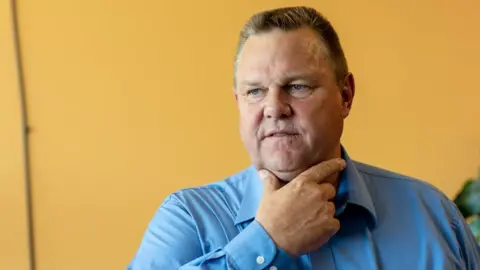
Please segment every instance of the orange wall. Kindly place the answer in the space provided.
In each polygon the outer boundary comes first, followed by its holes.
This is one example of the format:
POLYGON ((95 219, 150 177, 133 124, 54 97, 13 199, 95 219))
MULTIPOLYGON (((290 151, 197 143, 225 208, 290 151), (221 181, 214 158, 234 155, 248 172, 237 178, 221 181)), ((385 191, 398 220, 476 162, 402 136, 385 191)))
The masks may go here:
POLYGON ((24 174, 21 125, 19 96, 13 43, 9 1, 0 1, 0 8, 0 269, 7 269, 24 270, 28 269, 28 253, 27 224, 25 200, 24 174))
MULTIPOLYGON (((36 240, 37 270, 122 269, 127 265, 136 250, 147 223, 165 196, 178 189, 217 180, 248 165, 248 160, 238 137, 236 108, 231 90, 233 58, 238 32, 248 16, 260 9, 293 4, 313 5, 329 17, 338 30, 357 81, 357 95, 352 114, 347 123, 344 142, 353 158, 428 180, 450 196, 454 195, 466 177, 474 175, 480 163, 480 106, 480 93, 475 80, 479 73, 480 53, 480 37, 478 33, 480 1, 368 1, 308 1, 241 0, 181 1, 120 1, 93 0, 75 1, 45 0, 41 1, 19 1, 21 38, 24 59, 28 104, 31 126, 33 197, 36 240)), ((15 149, 5 153, 18 157, 15 149)), ((15 121, 9 130, 18 130, 15 121)), ((18 134, 11 133, 12 140, 17 140, 18 134)))

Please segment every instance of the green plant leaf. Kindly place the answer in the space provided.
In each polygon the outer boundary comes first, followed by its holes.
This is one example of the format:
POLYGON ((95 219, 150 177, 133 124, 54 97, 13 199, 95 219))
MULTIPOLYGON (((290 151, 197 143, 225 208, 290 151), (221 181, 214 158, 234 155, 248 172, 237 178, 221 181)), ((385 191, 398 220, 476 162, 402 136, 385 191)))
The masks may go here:
POLYGON ((472 232, 476 239, 478 244, 480 244, 480 216, 475 216, 475 217, 469 220, 468 224, 472 232))
POLYGON ((475 180, 473 179, 468 179, 459 193, 454 200, 454 202, 457 206, 464 217, 466 218, 470 216, 480 214, 480 179, 475 180))

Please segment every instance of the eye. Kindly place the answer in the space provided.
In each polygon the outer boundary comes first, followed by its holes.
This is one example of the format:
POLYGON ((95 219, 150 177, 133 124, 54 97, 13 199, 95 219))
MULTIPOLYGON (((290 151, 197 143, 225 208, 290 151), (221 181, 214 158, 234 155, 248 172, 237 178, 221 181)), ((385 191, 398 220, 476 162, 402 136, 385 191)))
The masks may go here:
POLYGON ((250 89, 252 90, 248 90, 246 93, 247 96, 253 96, 261 94, 261 89, 250 89))
POLYGON ((299 84, 293 84, 291 85, 290 85, 292 89, 297 91, 304 90, 309 87, 307 87, 307 86, 299 84))
POLYGON ((302 84, 291 84, 286 87, 287 88, 286 91, 291 95, 295 97, 301 98, 309 96, 312 91, 312 87, 302 84))
POLYGON ((243 94, 248 102, 256 102, 260 101, 264 98, 266 94, 266 90, 264 89, 259 88, 256 88, 248 90, 243 94))

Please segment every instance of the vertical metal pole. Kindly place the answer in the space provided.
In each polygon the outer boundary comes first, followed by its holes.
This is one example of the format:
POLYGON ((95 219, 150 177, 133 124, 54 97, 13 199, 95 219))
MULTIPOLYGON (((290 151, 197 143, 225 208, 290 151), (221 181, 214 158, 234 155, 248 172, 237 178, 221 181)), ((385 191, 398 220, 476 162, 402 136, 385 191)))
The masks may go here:
POLYGON ((16 64, 19 96, 21 111, 23 151, 25 186, 26 210, 27 226, 27 230, 29 265, 29 270, 35 270, 35 243, 32 204, 31 176, 30 163, 29 127, 28 123, 24 73, 23 66, 20 42, 18 20, 18 12, 16 0, 10 0, 12 30, 14 45, 14 49, 16 64))

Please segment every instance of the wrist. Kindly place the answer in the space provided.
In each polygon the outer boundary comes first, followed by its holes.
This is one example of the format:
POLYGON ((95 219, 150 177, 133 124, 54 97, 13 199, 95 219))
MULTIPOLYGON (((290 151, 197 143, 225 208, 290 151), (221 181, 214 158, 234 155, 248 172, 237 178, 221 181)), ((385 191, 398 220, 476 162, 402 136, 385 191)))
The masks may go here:
POLYGON ((285 234, 282 232, 277 232, 275 226, 269 226, 271 225, 267 222, 264 223, 262 220, 256 219, 254 220, 261 226, 271 239, 277 248, 290 256, 294 258, 296 258, 300 256, 300 252, 293 248, 291 244, 289 244, 287 240, 285 240, 283 236, 285 234))

